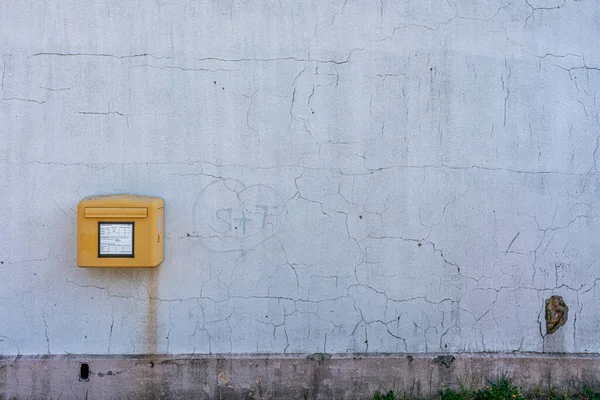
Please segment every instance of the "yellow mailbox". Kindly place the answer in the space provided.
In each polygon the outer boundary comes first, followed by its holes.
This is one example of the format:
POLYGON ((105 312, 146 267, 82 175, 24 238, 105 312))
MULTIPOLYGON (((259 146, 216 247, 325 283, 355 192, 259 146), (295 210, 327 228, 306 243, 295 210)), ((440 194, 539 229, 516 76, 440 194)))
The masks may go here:
POLYGON ((164 245, 164 203, 161 198, 126 194, 117 195, 92 196, 82 199, 78 206, 78 246, 77 263, 79 267, 155 267, 163 261, 164 245))

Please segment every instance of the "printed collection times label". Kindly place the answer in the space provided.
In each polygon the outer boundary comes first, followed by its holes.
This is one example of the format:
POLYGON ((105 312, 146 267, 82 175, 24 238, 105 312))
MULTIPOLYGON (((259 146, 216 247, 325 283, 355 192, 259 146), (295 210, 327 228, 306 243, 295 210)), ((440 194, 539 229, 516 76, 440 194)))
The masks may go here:
POLYGON ((134 228, 133 223, 99 223, 99 256, 133 256, 133 240, 134 228))

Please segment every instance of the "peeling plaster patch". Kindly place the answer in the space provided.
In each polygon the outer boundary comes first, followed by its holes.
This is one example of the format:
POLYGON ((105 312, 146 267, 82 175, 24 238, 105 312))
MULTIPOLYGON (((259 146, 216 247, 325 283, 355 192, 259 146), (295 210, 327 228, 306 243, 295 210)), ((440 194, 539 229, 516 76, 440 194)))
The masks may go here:
POLYGON ((229 383, 229 379, 228 375, 224 372, 220 372, 217 378, 219 387, 220 386, 226 385, 229 383))
POLYGON ((545 301, 545 310, 546 328, 547 334, 551 334, 555 332, 559 328, 565 324, 568 318, 568 313, 569 309, 561 296, 553 296, 545 301))

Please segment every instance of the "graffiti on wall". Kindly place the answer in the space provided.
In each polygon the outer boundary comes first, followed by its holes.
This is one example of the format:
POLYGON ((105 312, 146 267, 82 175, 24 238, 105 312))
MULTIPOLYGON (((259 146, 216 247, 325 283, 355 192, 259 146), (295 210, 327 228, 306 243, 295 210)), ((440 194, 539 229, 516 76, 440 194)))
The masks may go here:
POLYGON ((206 187, 200 194, 194 206, 194 222, 195 232, 208 250, 215 252, 243 252, 254 248, 276 235, 285 222, 287 213, 283 199, 277 191, 269 186, 261 184, 246 185, 240 181, 229 179, 221 179, 215 181, 206 187))

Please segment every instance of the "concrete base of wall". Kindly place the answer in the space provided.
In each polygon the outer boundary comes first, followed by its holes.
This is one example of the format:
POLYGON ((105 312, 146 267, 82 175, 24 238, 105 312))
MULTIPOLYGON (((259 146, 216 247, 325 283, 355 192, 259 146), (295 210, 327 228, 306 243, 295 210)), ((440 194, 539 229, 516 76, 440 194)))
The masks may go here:
POLYGON ((25 398, 48 399, 68 398, 87 399, 314 399, 370 399, 375 391, 393 390, 424 398, 436 396, 440 389, 461 384, 479 388, 486 384, 485 380, 504 375, 512 377, 516 385, 536 389, 577 390, 584 384, 597 387, 600 382, 600 355, 479 354, 363 355, 334 355, 316 354, 311 356, 303 355, 217 355, 99 356, 70 355, 66 356, 24 356, 0 359, 0 399, 25 398))

